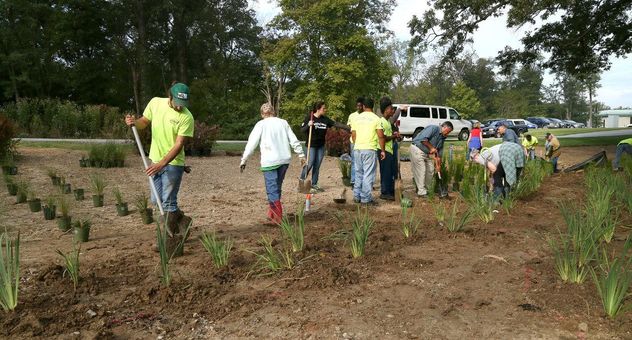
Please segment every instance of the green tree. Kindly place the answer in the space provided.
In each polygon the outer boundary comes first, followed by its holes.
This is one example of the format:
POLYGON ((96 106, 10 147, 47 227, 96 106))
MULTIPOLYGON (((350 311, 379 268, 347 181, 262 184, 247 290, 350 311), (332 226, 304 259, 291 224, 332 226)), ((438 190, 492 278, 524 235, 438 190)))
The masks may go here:
POLYGON ((518 62, 540 64, 544 67, 566 72, 573 75, 588 74, 609 68, 609 56, 622 56, 632 51, 632 41, 630 35, 632 4, 629 0, 595 1, 591 0, 559 1, 537 0, 533 1, 477 0, 464 1, 458 0, 430 0, 432 8, 420 17, 414 16, 408 25, 414 34, 412 44, 416 46, 427 46, 434 43, 447 47, 446 60, 450 60, 459 54, 482 22, 489 18, 498 17, 507 11, 507 27, 516 28, 529 24, 543 23, 529 31, 522 39, 523 50, 506 49, 498 57, 504 65, 514 64, 518 62), (540 59, 539 53, 550 55, 549 59, 540 59))
POLYGON ((468 119, 473 117, 479 113, 481 106, 480 102, 477 97, 475 91, 467 86, 463 81, 458 81, 452 90, 451 96, 447 100, 445 104, 456 109, 460 113, 462 114, 463 118, 468 119))

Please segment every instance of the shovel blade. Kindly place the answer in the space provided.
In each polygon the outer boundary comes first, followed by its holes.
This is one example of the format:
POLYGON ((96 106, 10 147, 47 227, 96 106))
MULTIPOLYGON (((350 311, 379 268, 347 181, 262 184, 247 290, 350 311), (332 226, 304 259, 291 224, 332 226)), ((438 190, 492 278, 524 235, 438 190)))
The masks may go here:
POLYGON ((311 191, 311 179, 307 179, 303 180, 304 179, 299 179, 299 192, 305 194, 309 194, 311 191))
POLYGON ((401 201, 402 196, 403 192, 403 184, 401 179, 396 179, 395 182, 395 199, 397 203, 400 203, 401 201))

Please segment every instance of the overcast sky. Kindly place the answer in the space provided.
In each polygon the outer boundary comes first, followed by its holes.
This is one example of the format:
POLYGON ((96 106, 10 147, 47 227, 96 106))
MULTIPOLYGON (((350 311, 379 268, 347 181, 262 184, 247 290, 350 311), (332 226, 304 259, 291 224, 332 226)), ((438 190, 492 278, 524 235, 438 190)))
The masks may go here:
MULTIPOLYGON (((601 87, 597 91, 597 100, 613 108, 621 106, 632 107, 632 59, 630 54, 627 59, 613 58, 611 69, 601 74, 601 87)), ((478 31, 474 35, 474 49, 479 57, 485 58, 496 57, 499 51, 507 45, 517 48, 521 46, 519 40, 522 35, 522 31, 511 30, 506 28, 505 16, 486 20, 481 24, 478 31)), ((398 39, 407 40, 411 38, 407 24, 414 14, 420 16, 427 8, 426 2, 422 0, 398 0, 388 28, 393 31, 398 39)), ((260 24, 264 25, 276 15, 279 11, 275 1, 265 0, 248 0, 252 7, 257 13, 260 24)), ((545 83, 554 81, 553 76, 545 76, 545 83)))

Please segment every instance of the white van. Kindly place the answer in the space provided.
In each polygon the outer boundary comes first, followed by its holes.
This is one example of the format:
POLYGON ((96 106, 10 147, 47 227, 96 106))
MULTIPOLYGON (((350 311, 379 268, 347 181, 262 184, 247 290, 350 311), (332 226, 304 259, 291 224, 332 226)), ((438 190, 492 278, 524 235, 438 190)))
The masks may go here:
POLYGON ((450 107, 430 105, 412 104, 394 104, 393 107, 396 108, 403 105, 408 106, 407 110, 402 111, 397 123, 401 135, 409 137, 413 137, 425 127, 429 125, 441 125, 444 121, 449 121, 453 124, 454 128, 450 135, 458 137, 458 139, 463 141, 468 139, 473 124, 467 120, 461 119, 457 111, 450 107))

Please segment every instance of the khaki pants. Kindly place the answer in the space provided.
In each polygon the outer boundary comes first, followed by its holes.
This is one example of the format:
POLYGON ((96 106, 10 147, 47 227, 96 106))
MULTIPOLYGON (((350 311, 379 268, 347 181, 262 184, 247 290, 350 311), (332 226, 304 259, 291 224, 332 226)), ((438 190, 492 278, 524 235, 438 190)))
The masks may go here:
POLYGON ((410 149, 413 177, 418 188, 417 195, 427 195, 427 194, 432 182, 434 173, 434 160, 427 154, 414 145, 411 145, 410 149))

